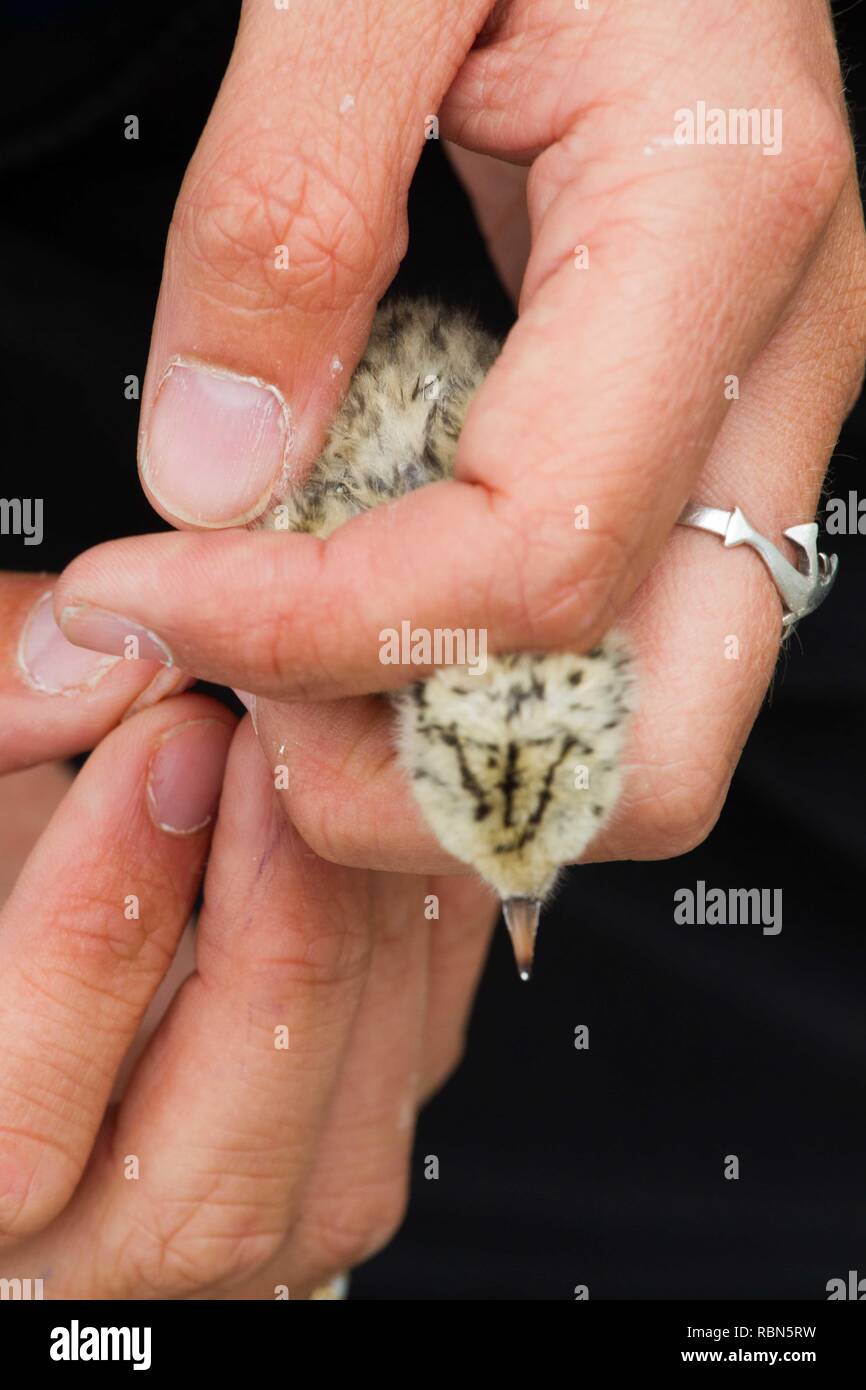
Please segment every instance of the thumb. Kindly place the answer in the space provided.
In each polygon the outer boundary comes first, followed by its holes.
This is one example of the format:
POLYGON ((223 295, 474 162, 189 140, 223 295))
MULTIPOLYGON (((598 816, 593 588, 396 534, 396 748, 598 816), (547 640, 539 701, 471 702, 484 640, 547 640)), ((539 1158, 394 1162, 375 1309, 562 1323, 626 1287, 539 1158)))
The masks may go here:
POLYGON ((143 485, 157 511, 175 524, 197 527, 241 526, 263 511, 273 493, 314 459, 367 338, 375 306, 397 269, 407 238, 405 197, 434 113, 492 4, 490 0, 469 0, 458 8, 443 0, 363 0, 278 7, 274 0, 245 0, 232 59, 210 118, 185 176, 170 230, 143 400, 139 461, 143 485))

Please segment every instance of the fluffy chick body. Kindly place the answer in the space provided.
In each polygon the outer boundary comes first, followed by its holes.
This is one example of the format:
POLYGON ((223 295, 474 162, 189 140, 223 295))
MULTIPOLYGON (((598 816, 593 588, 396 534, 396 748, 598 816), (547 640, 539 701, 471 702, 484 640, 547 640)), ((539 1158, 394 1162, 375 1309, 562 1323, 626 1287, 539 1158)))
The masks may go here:
POLYGON ((470 401, 499 352, 497 342, 462 313, 444 309, 427 300, 400 300, 384 304, 375 316, 367 348, 354 373, 322 451, 303 487, 293 490, 266 514, 261 523, 267 528, 308 532, 323 538, 356 514, 396 499, 417 488, 452 476, 457 442, 470 401))
MULTIPOLYGON (((486 668, 449 665, 392 698, 397 712, 400 757, 425 820, 444 847, 459 860, 471 864, 504 900, 541 900, 551 891, 561 866, 579 858, 616 803, 621 783, 618 765, 631 698, 628 652, 621 638, 610 633, 591 652, 488 656, 486 668)), ((275 503, 259 524, 265 528, 309 532, 323 538, 353 516, 452 475, 457 442, 471 399, 496 357, 499 345, 464 315, 426 300, 388 302, 377 312, 367 350, 357 368, 323 450, 305 484, 275 503)))

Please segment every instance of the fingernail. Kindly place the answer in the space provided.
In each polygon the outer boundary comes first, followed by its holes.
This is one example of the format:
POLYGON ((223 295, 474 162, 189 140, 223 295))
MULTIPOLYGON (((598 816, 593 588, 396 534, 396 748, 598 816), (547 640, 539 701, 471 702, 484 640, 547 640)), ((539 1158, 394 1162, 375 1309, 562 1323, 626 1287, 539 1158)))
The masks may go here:
POLYGON ((200 526, 222 527, 243 524, 260 514, 287 469, 286 458, 291 442, 290 410, 278 390, 260 380, 177 360, 170 365, 159 386, 141 446, 141 473, 155 500, 176 519, 200 526))
POLYGON ((254 730, 257 732, 257 698, 254 694, 236 688, 232 688, 236 696, 249 713, 254 730))
POLYGON ((53 618, 52 593, 48 592, 40 597, 26 620, 20 637, 17 656, 19 668, 24 678, 31 687, 43 693, 73 695, 94 687, 104 674, 116 664, 117 657, 84 649, 69 642, 53 618))
POLYGON ((107 611, 85 605, 65 607, 61 612, 60 625, 67 638, 75 644, 132 660, 155 660, 166 666, 174 666, 174 660, 166 644, 153 632, 135 621, 107 611))
POLYGON ((159 828, 172 834, 190 834, 202 829, 212 820, 218 805, 227 754, 233 731, 231 727, 218 720, 205 719, 186 722, 174 728, 160 740, 150 760, 147 779, 147 795, 151 817, 159 828))
POLYGON ((121 722, 125 722, 138 713, 174 695, 183 693, 196 683, 196 677, 172 667, 162 669, 144 689, 126 711, 122 717, 121 722))

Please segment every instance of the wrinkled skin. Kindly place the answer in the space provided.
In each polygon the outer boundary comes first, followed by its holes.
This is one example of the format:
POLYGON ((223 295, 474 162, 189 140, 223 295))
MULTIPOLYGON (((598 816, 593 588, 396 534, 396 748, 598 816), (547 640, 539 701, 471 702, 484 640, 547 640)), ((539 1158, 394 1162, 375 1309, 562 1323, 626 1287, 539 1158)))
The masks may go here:
MULTIPOLYGON (((616 619, 637 651, 642 704, 632 730, 621 811, 592 849, 594 858, 669 857, 696 845, 712 827, 779 653, 779 600, 757 558, 672 526, 687 497, 742 509, 768 535, 813 516, 828 457, 861 380, 864 333, 864 231, 833 38, 825 0, 591 4, 415 0, 289 7, 247 3, 234 57, 182 188, 171 232, 143 405, 143 433, 152 432, 163 370, 179 354, 272 383, 291 405, 297 474, 314 460, 341 390, 334 354, 350 372, 406 241, 405 193, 433 111, 477 209, 494 257, 519 303, 519 319, 467 419, 454 480, 351 523, 326 541, 231 530, 232 515, 188 525, 165 471, 142 478, 157 509, 184 530, 111 543, 80 557, 58 581, 55 608, 69 638, 99 648, 68 607, 110 609, 158 633, 181 669, 254 692, 262 760, 245 719, 231 751, 194 978, 167 1019, 88 1163, 112 1065, 75 1004, 53 1047, 34 1056, 13 999, 3 1014, 3 1049, 19 1059, 0 1093, 0 1221, 3 1274, 52 1265, 62 1293, 267 1296, 282 1282, 297 1296, 386 1240, 401 1215, 413 1109, 454 1062, 489 926, 489 904, 469 879, 427 880, 455 868, 424 830, 394 767, 387 710, 374 692, 420 673, 379 665, 377 632, 405 615, 417 626, 487 627, 492 651, 587 646, 616 619), (671 147, 674 112, 701 100, 723 107, 782 107, 785 140, 777 158, 750 147, 671 147), (66 1044, 105 1070, 84 1100, 71 1087, 66 1044), (140 1181, 120 1183, 117 1167, 126 1153, 142 1155, 140 1181), (272 1026, 292 1025, 289 1053, 273 1050, 272 1026), (440 921, 424 921, 424 895, 440 894, 440 921), (273 767, 286 764, 290 787, 273 798, 273 767), (274 246, 291 245, 289 269, 275 270, 274 246), (588 507, 590 528, 574 530, 574 507, 588 507), (590 269, 575 269, 576 245, 589 247, 590 269), (739 400, 725 398, 728 376, 739 377, 739 400)), ((42 904, 25 965, 52 1001, 70 878, 80 885, 74 932, 91 943, 73 968, 118 1009, 114 1061, 137 1024, 123 1013, 134 967, 141 999, 153 991, 187 912, 207 830, 154 859, 155 960, 117 958, 100 905, 132 891, 136 854, 108 812, 82 845, 76 798, 141 796, 141 749, 195 697, 187 695, 136 715, 111 736, 64 803, 0 930, 7 970, 22 969, 18 925, 38 868, 42 904), (102 882, 93 855, 114 851, 118 879, 102 882)), ((135 676, 125 661, 76 701, 4 690, 3 699, 63 706, 29 750, 33 762, 97 741, 127 705, 135 676)))

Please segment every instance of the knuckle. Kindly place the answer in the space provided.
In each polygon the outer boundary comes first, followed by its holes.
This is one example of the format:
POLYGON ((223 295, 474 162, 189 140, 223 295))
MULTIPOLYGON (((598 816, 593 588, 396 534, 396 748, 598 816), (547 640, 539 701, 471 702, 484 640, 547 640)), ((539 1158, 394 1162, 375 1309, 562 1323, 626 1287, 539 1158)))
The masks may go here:
MULTIPOLYGON (((370 829, 365 820, 351 813, 351 792, 338 777, 329 777, 320 773, 318 780, 309 779, 301 774, 286 794, 290 818, 307 846, 322 860, 338 866, 355 867, 365 859, 364 849, 370 839, 370 829)), ((290 784, 294 778, 290 772, 290 784)))
POLYGON ((561 646, 569 647, 595 637, 614 621, 616 595, 629 584, 634 565, 624 524, 599 525, 593 512, 592 527, 580 532, 580 543, 575 545, 574 504, 556 484, 534 500, 530 513, 525 510, 525 503, 507 494, 492 498, 496 524, 503 537, 502 551, 509 557, 509 585, 496 593, 497 606, 505 606, 512 625, 523 634, 523 644, 544 650, 561 646))
POLYGON ((704 842, 718 821, 727 791, 727 778, 720 780, 714 771, 690 766, 688 775, 671 782, 669 768, 664 771, 665 785, 650 799, 644 801, 637 816, 639 835, 648 848, 641 857, 653 859, 668 859, 687 854, 704 842))
MULTIPOLYGON (((272 980, 275 970, 280 975, 283 985, 306 989, 341 990, 365 978, 370 966, 372 955, 372 938, 365 921, 361 927, 353 926, 335 918, 328 922, 318 921, 315 933, 300 927, 289 927, 283 949, 268 959, 266 970, 272 980)), ((338 906, 347 911, 348 905, 342 893, 338 899, 338 906)))
POLYGON ((274 1258, 281 1243, 281 1238, 251 1233, 226 1237, 212 1237, 154 1244, 149 1250, 140 1252, 131 1265, 131 1289, 147 1288, 164 1296, 179 1297, 207 1289, 232 1287, 254 1277, 274 1258))
MULTIPOLYGON (((594 639, 614 623, 618 593, 628 589, 633 568, 633 560, 623 537, 616 531, 595 529, 585 549, 557 555, 549 550, 545 562, 549 569, 547 576, 535 591, 527 584, 524 589, 532 605, 524 619, 544 646, 568 646, 594 639)), ((537 574, 539 570, 533 561, 533 568, 537 574)))
POLYGON ((398 240, 381 233, 362 207, 359 182, 351 190, 341 182, 335 158, 334 166, 258 142, 246 132, 225 142, 210 165, 181 191, 173 225, 212 294, 253 312, 274 310, 287 304, 313 313, 336 309, 371 280, 384 282, 397 266, 388 264, 382 250, 398 240))
MULTIPOLYGON (((58 946, 47 958, 44 988, 49 989, 49 979, 56 973, 60 987, 68 991, 71 977, 99 993, 107 1013, 111 1004, 122 1018, 129 1010, 129 968, 135 966, 148 974, 161 974, 167 966, 171 953, 166 941, 160 938, 161 917, 144 911, 136 918, 127 918, 124 909, 124 900, 112 883, 96 883, 68 887, 65 903, 56 910, 54 919, 58 946)), ((144 905, 150 898, 168 900, 173 908, 177 906, 171 885, 155 882, 145 872, 136 875, 137 896, 144 905)))
POLYGON ((185 1297, 205 1290, 231 1288, 253 1278, 275 1258, 284 1243, 284 1231, 221 1228, 226 1224, 215 1219, 205 1202, 194 1211, 174 1218, 168 1226, 155 1211, 146 1223, 139 1223, 115 1249, 116 1278, 112 1283, 112 1297, 120 1296, 118 1289, 125 1289, 128 1297, 141 1296, 143 1290, 160 1297, 185 1297))
MULTIPOLYGON (((293 992, 298 989, 341 991, 364 980, 370 967, 374 945, 369 912, 359 907, 354 880, 332 878, 326 909, 312 914, 300 909, 290 914, 290 919, 280 924, 279 935, 259 960, 243 965, 248 986, 258 992, 264 989, 293 992)), ((300 833, 295 822, 287 817, 288 833, 295 836, 289 853, 295 858, 320 858, 300 833)), ((314 866, 306 866, 312 869, 311 879, 317 877, 314 866)))
POLYGON ((342 1269, 359 1264, 381 1250, 391 1241, 403 1222, 407 1204, 407 1186, 405 1180, 390 1179, 329 1200, 326 1207, 311 1218, 312 1244, 317 1262, 324 1270, 342 1269))
POLYGON ((46 1229, 65 1207, 80 1177, 80 1165, 57 1144, 33 1132, 24 1132, 16 1127, 0 1126, 0 1246, 33 1236, 46 1229))
POLYGON ((807 78, 801 78, 794 84, 784 106, 784 126, 779 155, 761 161, 769 168, 762 171, 775 185, 779 214, 796 229, 801 228, 809 238, 821 230, 854 171, 854 155, 851 134, 842 109, 823 87, 807 78))

